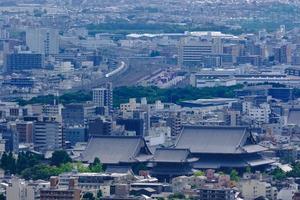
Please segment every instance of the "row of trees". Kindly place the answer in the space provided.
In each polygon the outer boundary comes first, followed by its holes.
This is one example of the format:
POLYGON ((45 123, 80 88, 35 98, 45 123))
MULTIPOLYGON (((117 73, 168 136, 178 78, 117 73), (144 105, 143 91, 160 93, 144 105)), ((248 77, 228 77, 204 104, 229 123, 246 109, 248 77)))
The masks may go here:
MULTIPOLYGON (((235 96, 234 91, 236 89, 242 88, 242 85, 235 85, 237 86, 225 87, 201 88, 188 87, 180 88, 174 88, 162 89, 153 86, 149 87, 135 86, 130 87, 126 86, 120 87, 114 89, 114 106, 117 107, 122 103, 127 102, 129 98, 137 98, 146 97, 149 102, 153 102, 157 100, 161 100, 164 102, 169 102, 178 103, 185 100, 193 100, 201 98, 214 98, 218 97, 231 98, 235 96)), ((92 100, 92 95, 90 92, 78 91, 79 92, 65 94, 59 97, 56 97, 52 95, 42 96, 35 97, 28 101, 24 100, 17 100, 20 105, 34 104, 38 103, 47 104, 53 104, 55 99, 61 103, 65 104, 74 103, 79 103, 92 100)))
POLYGON ((293 164, 292 165, 292 170, 288 172, 285 172, 279 168, 277 168, 271 173, 276 180, 283 180, 289 177, 300 177, 300 162, 298 162, 293 164))
MULTIPOLYGON (((193 100, 203 98, 231 98, 235 97, 235 90, 244 87, 241 85, 235 85, 237 86, 223 87, 224 86, 217 87, 197 88, 193 87, 173 88, 161 89, 157 87, 152 86, 148 87, 138 86, 132 86, 130 87, 126 86, 118 87, 114 89, 114 106, 117 107, 122 103, 128 102, 128 98, 137 98, 146 97, 148 101, 152 103, 157 100, 161 100, 164 102, 180 103, 181 101, 188 100, 193 100)), ((18 103, 23 106, 25 105, 42 103, 43 104, 53 104, 55 99, 56 100, 61 103, 65 104, 76 103, 80 103, 92 100, 92 92, 79 91, 77 92, 64 94, 60 97, 56 97, 52 95, 42 96, 35 97, 28 101, 21 99, 18 100, 18 103)), ((293 95, 296 99, 300 97, 300 89, 293 89, 293 95)), ((285 87, 285 85, 272 83, 273 87, 285 87)), ((265 84, 271 84, 269 83, 262 83, 265 84)), ((152 54, 155 55, 155 53, 152 54)))
POLYGON ((0 166, 6 173, 13 174, 17 174, 28 180, 29 179, 37 180, 38 179, 42 179, 47 180, 52 176, 56 176, 64 172, 70 172, 74 169, 76 169, 80 172, 103 172, 103 167, 99 159, 100 158, 95 158, 94 162, 87 166, 80 162, 72 162, 72 160, 69 156, 65 151, 60 150, 54 152, 51 159, 49 160, 44 159, 42 156, 28 152, 20 152, 16 158, 12 153, 4 153, 1 158, 0 166))
POLYGON ((209 88, 210 87, 204 88, 187 87, 181 88, 175 88, 161 89, 157 87, 152 87, 154 86, 148 87, 137 86, 127 87, 127 86, 115 88, 114 93, 114 105, 117 106, 128 101, 129 98, 136 98, 147 97, 148 101, 152 103, 157 100, 160 100, 164 102, 180 103, 181 101, 188 100, 193 100, 203 98, 215 98, 219 97, 224 98, 232 98, 236 96, 234 90, 239 89, 243 87, 242 85, 235 85, 237 86, 226 87, 222 87, 224 86, 209 88))

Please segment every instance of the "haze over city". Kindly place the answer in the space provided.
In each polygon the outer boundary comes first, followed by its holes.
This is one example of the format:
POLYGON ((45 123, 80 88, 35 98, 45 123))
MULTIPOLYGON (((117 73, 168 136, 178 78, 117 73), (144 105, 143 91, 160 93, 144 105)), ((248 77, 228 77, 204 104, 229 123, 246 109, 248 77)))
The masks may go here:
POLYGON ((0 0, 0 200, 237 200, 300 200, 300 153, 300 1, 296 0, 0 0))

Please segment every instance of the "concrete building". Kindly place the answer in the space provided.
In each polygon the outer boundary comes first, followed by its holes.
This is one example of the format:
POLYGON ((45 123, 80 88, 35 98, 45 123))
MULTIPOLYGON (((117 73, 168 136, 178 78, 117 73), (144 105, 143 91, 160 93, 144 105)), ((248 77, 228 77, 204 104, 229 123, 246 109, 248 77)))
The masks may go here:
POLYGON ((59 35, 58 30, 54 29, 44 28, 31 28, 26 30, 26 43, 29 48, 32 52, 46 55, 57 54, 59 53, 59 35))
POLYGON ((44 181, 28 182, 22 179, 20 179, 17 177, 12 177, 11 182, 6 189, 6 199, 10 200, 36 200, 40 199, 40 190, 42 189, 49 188, 49 182, 44 181))
POLYGON ((63 146, 63 135, 62 130, 61 123, 57 122, 35 122, 34 125, 34 148, 39 151, 44 152, 50 150, 54 150, 61 149, 63 146))
POLYGON ((269 104, 263 103, 265 104, 262 104, 258 107, 252 106, 252 105, 248 108, 247 109, 247 114, 249 118, 259 123, 268 123, 269 121, 269 116, 271 112, 269 104))
POLYGON ((62 118, 64 125, 84 125, 87 121, 89 119, 95 116, 96 112, 96 106, 93 104, 84 104, 76 103, 78 104, 73 104, 65 105, 65 106, 62 110, 62 118))
POLYGON ((88 136, 87 129, 83 126, 68 126, 70 127, 65 127, 63 132, 64 132, 65 141, 68 141, 73 146, 78 142, 86 142, 88 140, 88 136))
POLYGON ((97 88, 93 89, 93 103, 98 107, 103 107, 107 108, 107 111, 110 112, 112 111, 113 105, 113 95, 112 84, 110 83, 108 83, 104 86, 106 87, 97 88))
POLYGON ((187 37, 182 39, 181 38, 179 45, 179 50, 178 55, 179 53, 178 62, 179 66, 182 67, 202 66, 203 64, 203 60, 205 55, 208 55, 213 53, 213 43, 210 41, 205 40, 201 40, 201 38, 197 37, 187 37))
POLYGON ((104 135, 111 135, 112 129, 112 121, 105 118, 97 118, 89 121, 88 126, 88 133, 89 137, 99 136, 104 135))
POLYGON ((44 67, 44 57, 42 54, 34 53, 13 53, 5 55, 4 61, 5 69, 8 73, 18 72, 26 70, 39 69, 43 69, 44 67))
POLYGON ((19 138, 19 142, 22 143, 32 143, 33 141, 33 123, 31 122, 27 122, 23 121, 25 122, 20 121, 22 122, 17 122, 16 125, 16 129, 18 133, 19 138))
POLYGON ((180 112, 171 112, 170 111, 169 116, 167 119, 167 124, 170 128, 171 126, 171 134, 172 136, 176 136, 179 135, 182 129, 182 121, 181 117, 180 112))
POLYGON ((241 193, 245 200, 251 200, 255 199, 259 197, 265 197, 268 199, 272 200, 276 200, 277 196, 277 190, 276 188, 271 186, 271 184, 263 181, 259 179, 251 177, 247 177, 243 176, 245 177, 239 182, 239 186, 238 186, 241 193))
POLYGON ((59 181, 58 177, 51 177, 50 180, 50 188, 48 189, 42 189, 40 192, 40 199, 43 200, 48 200, 52 199, 59 200, 80 200, 80 195, 81 191, 77 186, 77 181, 75 178, 69 180, 69 183, 67 188, 59 187, 59 181))
POLYGON ((199 199, 204 200, 234 200, 235 198, 235 193, 233 189, 229 188, 214 188, 204 187, 199 189, 199 199))

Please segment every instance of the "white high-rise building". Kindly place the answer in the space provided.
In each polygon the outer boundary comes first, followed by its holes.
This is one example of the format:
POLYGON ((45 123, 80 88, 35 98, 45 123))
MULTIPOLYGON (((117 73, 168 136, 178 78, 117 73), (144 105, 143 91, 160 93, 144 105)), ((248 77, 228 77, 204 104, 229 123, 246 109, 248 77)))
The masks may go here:
POLYGON ((35 53, 46 54, 44 55, 58 54, 59 52, 59 35, 58 30, 54 29, 46 28, 30 28, 26 30, 26 43, 30 50, 31 51, 35 53))
POLYGON ((178 62, 179 66, 182 67, 195 66, 199 66, 203 65, 204 59, 205 56, 209 55, 222 54, 223 50, 223 45, 222 40, 220 37, 210 38, 212 37, 205 38, 190 36, 191 37, 186 37, 181 39, 179 43, 178 62))
POLYGON ((61 123, 57 122, 51 122, 53 121, 49 122, 35 122, 34 125, 34 146, 36 150, 43 152, 50 150, 54 150, 61 149, 63 146, 63 135, 62 130, 61 123))
POLYGON ((113 97, 112 84, 110 83, 108 83, 104 86, 106 87, 97 88, 93 89, 93 102, 96 106, 101 107, 106 107, 110 113, 111 109, 112 111, 113 103, 113 97))

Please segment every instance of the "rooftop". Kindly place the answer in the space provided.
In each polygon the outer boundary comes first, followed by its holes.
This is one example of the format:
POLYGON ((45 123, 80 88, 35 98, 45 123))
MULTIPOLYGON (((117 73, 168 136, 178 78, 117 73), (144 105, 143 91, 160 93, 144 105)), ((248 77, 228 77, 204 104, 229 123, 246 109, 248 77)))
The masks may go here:
POLYGON ((193 153, 200 153, 223 154, 231 154, 252 153, 265 150, 265 148, 255 144, 250 134, 245 127, 214 127, 188 126, 184 127, 175 145, 178 149, 187 148, 193 153))
POLYGON ((146 145, 145 141, 142 137, 132 136, 134 137, 124 136, 100 136, 91 138, 84 152, 82 153, 81 158, 84 161, 91 163, 97 156, 103 164, 109 164, 130 163, 137 162, 136 158, 141 155, 147 155, 151 154, 147 146, 146 145))

